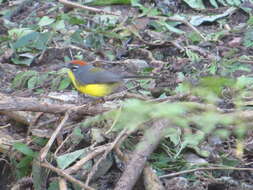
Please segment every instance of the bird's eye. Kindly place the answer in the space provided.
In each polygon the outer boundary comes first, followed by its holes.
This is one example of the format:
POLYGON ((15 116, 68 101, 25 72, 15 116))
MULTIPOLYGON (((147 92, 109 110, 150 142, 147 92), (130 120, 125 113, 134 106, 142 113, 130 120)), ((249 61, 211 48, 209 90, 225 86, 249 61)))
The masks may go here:
POLYGON ((79 67, 78 65, 73 65, 71 68, 72 71, 76 71, 79 67))

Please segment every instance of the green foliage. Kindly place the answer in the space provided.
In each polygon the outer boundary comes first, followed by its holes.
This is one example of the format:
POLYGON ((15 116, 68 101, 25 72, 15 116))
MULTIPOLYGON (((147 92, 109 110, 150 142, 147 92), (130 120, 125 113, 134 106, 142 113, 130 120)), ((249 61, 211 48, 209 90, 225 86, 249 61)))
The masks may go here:
POLYGON ((90 5, 97 6, 104 6, 108 5, 121 4, 125 4, 127 5, 131 3, 131 0, 106 0, 108 1, 100 0, 90 0, 85 3, 90 5))
POLYGON ((20 29, 15 28, 9 31, 8 32, 11 41, 10 45, 14 52, 15 52, 15 56, 11 59, 16 64, 20 64, 29 66, 33 61, 36 57, 38 55, 43 52, 51 41, 53 36, 55 35, 57 31, 62 30, 65 28, 64 20, 58 19, 50 18, 47 16, 45 16, 41 18, 37 24, 37 28, 33 27, 29 28, 18 28, 20 29), (50 32, 47 30, 45 30, 46 26, 50 28, 50 32), (26 52, 26 56, 23 56, 23 52, 26 52), (28 54, 29 52, 29 56, 27 56, 28 54))
POLYGON ((40 73, 36 71, 31 70, 23 72, 18 73, 15 77, 12 83, 12 88, 16 88, 21 89, 26 88, 30 89, 43 88, 43 85, 45 85, 48 83, 50 83, 51 89, 54 90, 63 90, 69 87, 71 83, 70 79, 67 77, 65 68, 64 70, 60 70, 57 72, 50 72, 40 73))
POLYGON ((15 165, 16 169, 16 174, 17 178, 21 178, 28 175, 30 173, 31 169, 31 167, 30 167, 33 160, 38 154, 39 153, 35 152, 25 144, 21 143, 14 143, 13 148, 14 146, 14 150, 15 149, 25 155, 24 156, 18 163, 16 160, 12 160, 13 165, 15 165))
POLYGON ((191 40, 193 44, 196 44, 202 41, 202 40, 201 36, 198 36, 200 35, 195 32, 189 32, 191 33, 187 33, 188 40, 189 38, 191 40))
MULTIPOLYGON (((169 155, 163 152, 158 152, 160 153, 153 153, 150 158, 152 161, 152 166, 159 171, 166 170, 180 170, 186 163, 184 159, 180 157, 175 159, 175 158, 167 156, 169 155)), ((173 154, 175 153, 171 152, 169 153, 173 154)), ((172 149, 171 151, 173 151, 172 149)))
POLYGON ((59 168, 64 169, 66 168, 78 159, 78 158, 85 153, 85 149, 80 149, 82 150, 79 150, 69 153, 62 155, 58 157, 57 158, 57 164, 59 168))
POLYGON ((58 180, 53 180, 55 181, 50 182, 49 186, 47 190, 59 190, 59 184, 58 180))
MULTIPOLYGON (((227 6, 239 6, 242 2, 243 4, 243 0, 209 0, 210 4, 214 7, 217 8, 220 6, 218 5, 227 6)), ((184 0, 184 2, 188 4, 191 8, 198 9, 204 9, 206 8, 203 2, 206 2, 202 0, 184 0)))
POLYGON ((243 44, 244 46, 248 47, 248 48, 253 46, 253 28, 251 27, 249 28, 248 28, 246 32, 244 37, 243 44))
POLYGON ((35 155, 35 151, 34 153, 26 144, 20 143, 15 143, 13 146, 14 148, 25 155, 32 157, 36 156, 35 155))

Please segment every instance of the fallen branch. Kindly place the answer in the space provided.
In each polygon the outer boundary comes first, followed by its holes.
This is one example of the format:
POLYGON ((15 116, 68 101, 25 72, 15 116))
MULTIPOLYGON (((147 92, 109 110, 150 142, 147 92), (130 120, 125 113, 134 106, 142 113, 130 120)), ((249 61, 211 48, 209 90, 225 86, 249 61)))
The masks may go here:
POLYGON ((97 170, 98 167, 101 162, 105 159, 106 159, 107 156, 120 141, 123 137, 127 135, 127 129, 124 129, 124 130, 120 132, 120 133, 116 138, 110 145, 101 157, 95 164, 88 175, 86 180, 85 185, 87 185, 88 186, 90 181, 94 175, 97 170))
POLYGON ((143 173, 144 185, 146 190, 165 190, 165 188, 162 184, 162 183, 159 178, 156 174, 155 171, 154 172, 150 166, 145 166, 144 171, 143 169, 143 173))
MULTIPOLYGON (((61 114, 74 107, 76 107, 76 105, 72 104, 65 104, 47 103, 43 102, 37 98, 33 98, 15 97, 11 97, 0 93, 0 112, 9 111, 25 111, 40 112, 57 114, 61 114)), ((86 115, 88 116, 100 114, 106 111, 108 111, 108 108, 104 108, 103 105, 90 106, 89 104, 86 105, 81 107, 77 110, 75 110, 78 115, 86 115)))
POLYGON ((108 149, 108 148, 109 147, 104 145, 100 147, 96 147, 96 149, 92 150, 88 155, 78 161, 72 166, 66 169, 65 172, 65 173, 70 174, 74 173, 80 169, 81 168, 82 168, 85 163, 102 153, 108 149))
POLYGON ((142 172, 144 167, 147 160, 150 155, 155 149, 164 136, 165 130, 170 124, 169 120, 167 119, 160 119, 156 121, 155 121, 153 125, 153 127, 151 127, 147 130, 146 131, 141 141, 137 146, 131 157, 130 161, 129 161, 123 174, 117 183, 115 189, 113 190, 131 190, 134 186, 135 184, 142 172))

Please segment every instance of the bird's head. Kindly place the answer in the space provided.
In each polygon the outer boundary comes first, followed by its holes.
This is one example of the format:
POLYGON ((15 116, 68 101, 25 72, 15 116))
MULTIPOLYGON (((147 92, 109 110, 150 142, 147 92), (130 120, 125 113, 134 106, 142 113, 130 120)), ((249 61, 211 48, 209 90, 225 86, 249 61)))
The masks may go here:
POLYGON ((79 60, 74 60, 70 61, 67 65, 67 69, 68 68, 72 71, 74 72, 75 71, 80 67, 82 67, 88 65, 85 61, 79 60))

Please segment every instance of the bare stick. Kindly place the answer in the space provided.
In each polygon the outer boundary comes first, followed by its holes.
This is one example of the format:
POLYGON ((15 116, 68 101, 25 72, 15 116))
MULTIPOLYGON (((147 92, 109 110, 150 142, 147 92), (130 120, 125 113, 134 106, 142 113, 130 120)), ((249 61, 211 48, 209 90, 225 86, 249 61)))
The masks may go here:
POLYGON ((94 190, 94 189, 90 187, 85 185, 85 184, 71 176, 72 175, 67 174, 63 171, 60 169, 55 167, 49 163, 45 162, 47 163, 36 163, 43 167, 47 168, 55 172, 59 175, 63 177, 70 182, 74 183, 78 185, 84 189, 89 190, 94 190))
MULTIPOLYGON (((33 98, 13 97, 0 93, 0 112, 11 111, 28 111, 37 112, 52 113, 56 114, 59 113, 63 113, 76 106, 73 104, 58 104, 54 103, 50 104, 51 103, 45 103, 41 101, 37 98, 33 98)), ((104 108, 103 105, 90 106, 88 104, 81 107, 73 112, 78 113, 79 117, 81 115, 95 115, 100 114, 106 111, 108 111, 108 108, 104 108)))
POLYGON ((65 190, 69 189, 67 188, 67 184, 65 180, 66 179, 60 178, 59 179, 59 189, 61 190, 65 190))
POLYGON ((156 121, 155 120, 153 127, 150 127, 145 133, 141 141, 137 146, 131 157, 131 160, 129 161, 123 174, 116 185, 115 189, 113 190, 131 190, 135 184, 141 174, 147 160, 149 156, 155 149, 158 145, 160 141, 164 136, 165 130, 170 124, 169 120, 167 119, 160 119, 156 121))
POLYGON ((62 3, 68 7, 73 8, 78 8, 86 10, 97 13, 102 14, 107 14, 111 15, 120 16, 119 14, 108 11, 107 11, 100 9, 95 8, 87 6, 81 5, 77 3, 72 2, 65 0, 57 0, 61 3, 62 3))
POLYGON ((112 150, 120 140, 122 138, 126 135, 127 135, 127 129, 124 129, 124 130, 120 132, 120 133, 107 149, 101 158, 96 162, 91 171, 88 175, 85 183, 88 187, 88 185, 91 179, 97 170, 98 167, 102 160, 104 160, 108 154, 108 153, 112 151, 112 150))
POLYGON ((42 150, 41 148, 40 155, 40 160, 43 161, 44 161, 46 157, 48 152, 56 138, 58 134, 68 119, 69 117, 69 111, 67 112, 66 113, 63 119, 54 132, 44 148, 42 150))
POLYGON ((100 146, 102 147, 98 147, 90 152, 90 154, 89 154, 80 160, 75 163, 74 165, 64 171, 69 174, 75 173, 78 170, 88 161, 92 159, 98 155, 102 153, 109 148, 107 147, 109 146, 100 146))
POLYGON ((184 174, 191 173, 196 171, 211 170, 232 170, 247 171, 253 171, 253 168, 244 168, 228 167, 208 167, 204 168, 206 167, 200 167, 202 168, 198 168, 187 170, 182 171, 169 174, 163 175, 159 177, 160 179, 164 178, 168 178, 178 176, 184 174))
POLYGON ((159 178, 156 174, 152 169, 150 166, 146 165, 143 171, 143 177, 145 189, 150 190, 154 189, 157 190, 165 190, 164 185, 163 187, 162 183, 159 178))

